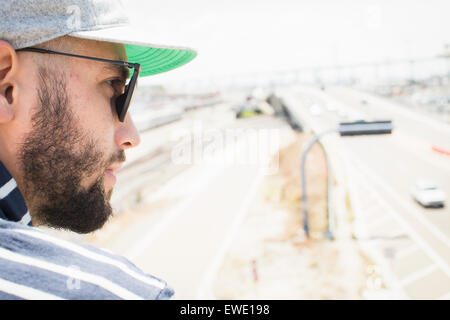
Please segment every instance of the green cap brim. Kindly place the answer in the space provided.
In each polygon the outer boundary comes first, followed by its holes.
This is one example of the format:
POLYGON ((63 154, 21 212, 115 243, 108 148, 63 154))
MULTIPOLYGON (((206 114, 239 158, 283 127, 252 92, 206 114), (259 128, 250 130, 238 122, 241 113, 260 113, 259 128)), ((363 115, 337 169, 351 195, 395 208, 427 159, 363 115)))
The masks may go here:
POLYGON ((141 32, 142 30, 130 25, 125 25, 108 28, 101 28, 94 30, 88 30, 73 32, 68 35, 85 39, 110 42, 124 44, 128 61, 132 63, 139 63, 141 67, 140 77, 148 76, 166 72, 182 66, 194 59, 197 55, 196 50, 189 47, 177 45, 172 41, 162 41, 166 38, 164 37, 158 41, 155 34, 152 37, 154 41, 149 41, 148 35, 141 32))
POLYGON ((197 54, 195 51, 183 49, 160 48, 136 45, 129 44, 125 44, 126 54, 127 52, 128 61, 134 63, 139 63, 141 67, 140 77, 148 76, 166 72, 182 66, 186 64, 195 58, 197 54))

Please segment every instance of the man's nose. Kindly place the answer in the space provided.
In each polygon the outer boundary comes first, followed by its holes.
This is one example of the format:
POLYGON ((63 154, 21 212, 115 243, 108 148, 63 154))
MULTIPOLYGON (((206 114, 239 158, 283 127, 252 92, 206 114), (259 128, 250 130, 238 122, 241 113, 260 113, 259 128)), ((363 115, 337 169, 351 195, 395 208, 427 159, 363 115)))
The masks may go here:
POLYGON ((127 114, 122 124, 121 122, 119 128, 117 128, 115 136, 115 141, 118 147, 124 150, 130 148, 137 147, 140 143, 140 136, 129 113, 127 114))

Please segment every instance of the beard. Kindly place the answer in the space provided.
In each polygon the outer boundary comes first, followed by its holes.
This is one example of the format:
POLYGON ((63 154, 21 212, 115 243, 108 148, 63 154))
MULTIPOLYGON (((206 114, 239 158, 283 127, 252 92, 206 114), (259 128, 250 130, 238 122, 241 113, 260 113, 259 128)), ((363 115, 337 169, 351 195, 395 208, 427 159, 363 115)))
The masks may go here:
POLYGON ((82 133, 70 108, 64 73, 49 72, 46 68, 39 68, 39 77, 41 86, 38 92, 38 107, 31 120, 32 124, 32 129, 25 138, 19 157, 23 175, 23 194, 31 213, 32 219, 39 224, 80 233, 89 233, 102 227, 112 214, 112 208, 109 202, 112 192, 105 193, 104 182, 104 174, 107 167, 114 162, 125 160, 124 151, 107 158, 97 147, 97 143, 82 133), (83 179, 94 177, 98 176, 93 184, 85 189, 81 185, 83 179))

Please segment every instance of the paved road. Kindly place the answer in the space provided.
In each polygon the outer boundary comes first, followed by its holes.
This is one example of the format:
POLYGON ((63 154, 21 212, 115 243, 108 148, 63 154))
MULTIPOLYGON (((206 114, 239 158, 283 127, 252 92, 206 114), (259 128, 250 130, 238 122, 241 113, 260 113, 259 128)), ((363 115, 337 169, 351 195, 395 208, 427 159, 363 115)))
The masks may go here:
POLYGON ((395 127, 394 133, 390 136, 339 137, 335 135, 323 139, 331 156, 339 156, 347 168, 348 181, 351 185, 354 205, 363 221, 363 227, 358 230, 360 238, 366 238, 372 249, 379 252, 395 276, 398 285, 409 298, 447 298, 450 291, 450 205, 442 209, 424 209, 412 200, 409 191, 415 180, 419 178, 432 179, 450 196, 450 157, 435 153, 432 149, 432 145, 450 150, 450 127, 417 115, 384 99, 343 87, 327 88, 324 92, 318 89, 302 87, 290 92, 285 92, 291 105, 295 107, 299 116, 317 131, 336 127, 339 121, 363 119, 392 119, 395 127), (312 115, 309 108, 315 103, 323 112, 318 115, 312 115), (327 109, 338 108, 332 112, 327 109))

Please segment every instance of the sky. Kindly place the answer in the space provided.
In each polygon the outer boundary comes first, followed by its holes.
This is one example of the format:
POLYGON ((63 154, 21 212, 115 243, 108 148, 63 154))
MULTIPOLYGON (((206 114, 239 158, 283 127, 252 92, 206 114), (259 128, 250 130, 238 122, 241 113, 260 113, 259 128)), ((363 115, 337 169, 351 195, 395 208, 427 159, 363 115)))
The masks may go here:
POLYGON ((142 79, 141 83, 153 84, 182 81, 201 78, 219 78, 224 76, 246 74, 256 72, 269 72, 311 67, 349 64, 419 57, 431 57, 442 53, 445 44, 450 44, 450 0, 306 0, 302 1, 282 0, 273 1, 263 0, 124 0, 128 14, 133 24, 139 27, 149 40, 156 39, 195 48, 199 55, 187 65, 167 73, 142 79))

